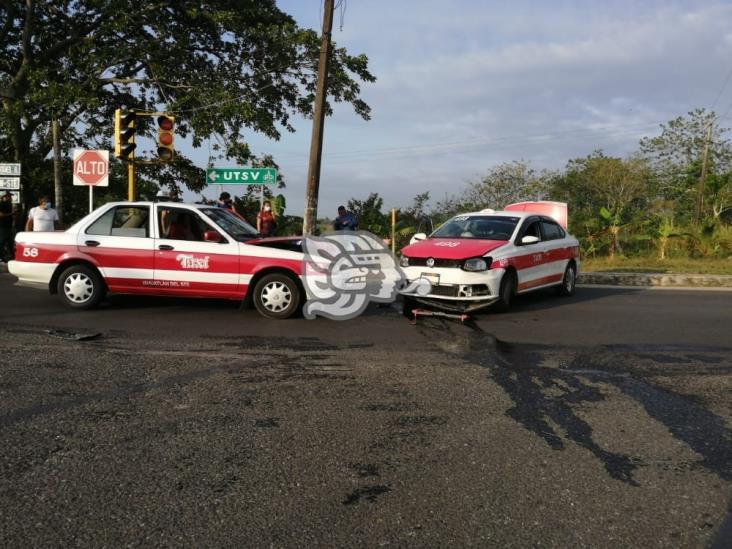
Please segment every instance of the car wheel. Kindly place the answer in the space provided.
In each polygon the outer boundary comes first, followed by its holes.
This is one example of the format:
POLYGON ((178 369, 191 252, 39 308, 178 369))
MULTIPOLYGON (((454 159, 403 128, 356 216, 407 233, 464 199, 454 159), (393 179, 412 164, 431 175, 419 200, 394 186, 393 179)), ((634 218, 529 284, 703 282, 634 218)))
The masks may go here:
POLYGON ((253 299, 256 308, 260 314, 266 317, 274 319, 286 319, 293 315, 298 309, 301 299, 301 292, 296 282, 288 276, 283 274, 271 274, 265 276, 257 282, 254 291, 253 299))
POLYGON ((517 286, 516 274, 512 271, 507 271, 502 278, 499 290, 499 299, 494 306, 494 310, 498 312, 505 312, 509 310, 512 299, 516 292, 517 286))
POLYGON ((570 263, 566 268, 562 281, 561 285, 557 287, 557 294, 561 296, 570 296, 574 295, 576 286, 576 268, 574 264, 570 263))
POLYGON ((64 303, 73 308, 82 309, 90 309, 96 307, 103 298, 106 293, 106 288, 102 279, 97 270, 91 267, 84 265, 74 265, 63 271, 58 280, 57 287, 58 293, 64 303))

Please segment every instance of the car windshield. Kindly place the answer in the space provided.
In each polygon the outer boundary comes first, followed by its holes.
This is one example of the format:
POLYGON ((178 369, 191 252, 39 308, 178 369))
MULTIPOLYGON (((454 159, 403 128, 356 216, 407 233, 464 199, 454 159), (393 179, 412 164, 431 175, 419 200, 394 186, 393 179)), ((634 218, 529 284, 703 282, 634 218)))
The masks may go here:
POLYGON ((222 208, 202 208, 200 211, 206 215, 210 219, 220 228, 236 240, 242 242, 258 237, 256 229, 227 210, 222 208))
POLYGON ((431 238, 464 238, 509 241, 519 220, 519 217, 497 216, 491 216, 456 216, 446 222, 430 235, 431 238))

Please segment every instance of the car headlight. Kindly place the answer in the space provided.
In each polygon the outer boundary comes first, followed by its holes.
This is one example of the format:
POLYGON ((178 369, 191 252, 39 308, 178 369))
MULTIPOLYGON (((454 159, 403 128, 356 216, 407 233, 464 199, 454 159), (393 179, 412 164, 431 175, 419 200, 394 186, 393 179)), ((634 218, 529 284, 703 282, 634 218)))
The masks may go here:
POLYGON ((483 271, 489 269, 489 263, 483 258, 472 258, 466 260, 463 265, 463 269, 467 271, 483 271))
POLYGON ((402 256, 400 259, 400 266, 403 267, 408 267, 409 265, 409 258, 406 256, 402 256))

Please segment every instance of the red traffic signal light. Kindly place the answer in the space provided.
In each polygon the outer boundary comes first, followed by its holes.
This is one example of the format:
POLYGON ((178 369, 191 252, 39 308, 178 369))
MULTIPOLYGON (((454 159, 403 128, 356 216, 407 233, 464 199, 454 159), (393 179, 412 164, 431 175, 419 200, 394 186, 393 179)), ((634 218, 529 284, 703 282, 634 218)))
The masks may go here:
POLYGON ((174 156, 174 136, 173 132, 174 128, 175 118, 168 115, 162 115, 157 118, 158 126, 157 153, 159 160, 163 162, 168 162, 173 160, 174 156))

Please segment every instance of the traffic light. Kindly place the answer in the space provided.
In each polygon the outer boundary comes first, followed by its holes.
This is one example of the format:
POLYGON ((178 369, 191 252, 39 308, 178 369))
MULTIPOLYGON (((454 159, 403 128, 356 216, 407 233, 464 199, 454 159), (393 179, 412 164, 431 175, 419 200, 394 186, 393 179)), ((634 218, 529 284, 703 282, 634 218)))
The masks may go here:
POLYGON ((174 134, 173 134, 175 118, 168 115, 162 115, 157 118, 158 125, 157 154, 160 161, 165 162, 169 162, 173 160, 174 156, 174 134))
POLYGON ((116 109, 115 114, 115 156, 122 159, 131 160, 136 146, 134 139, 136 128, 136 120, 137 116, 135 112, 122 113, 121 109, 116 109))

